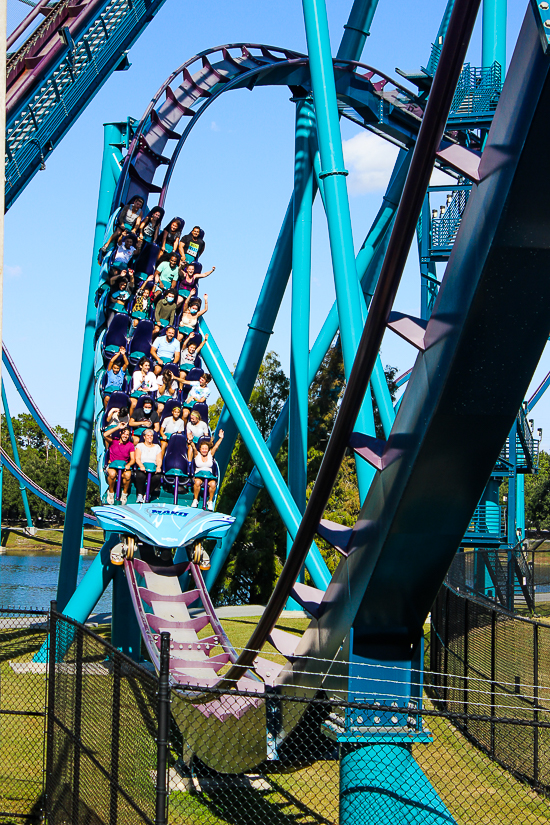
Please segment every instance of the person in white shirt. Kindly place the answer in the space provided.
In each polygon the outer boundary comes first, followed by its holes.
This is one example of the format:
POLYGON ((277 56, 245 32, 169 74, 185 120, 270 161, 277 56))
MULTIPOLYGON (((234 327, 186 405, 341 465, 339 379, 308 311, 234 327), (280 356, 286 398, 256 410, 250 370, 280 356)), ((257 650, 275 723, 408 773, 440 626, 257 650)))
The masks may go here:
POLYGON ((191 507, 198 508, 198 500, 203 483, 208 484, 208 494, 207 509, 213 512, 214 508, 213 501, 217 485, 217 481, 213 472, 214 464, 214 456, 224 437, 224 431, 220 429, 218 441, 212 446, 210 440, 205 440, 199 441, 198 446, 194 444, 192 436, 188 434, 188 458, 190 462, 194 460, 195 466, 193 491, 194 497, 191 507))
POLYGON ((208 386, 213 377, 208 373, 204 373, 199 380, 192 381, 185 379, 180 379, 180 384, 187 384, 191 386, 187 397, 183 405, 183 416, 186 421, 189 416, 190 411, 196 403, 206 403, 211 391, 208 386))
POLYGON ((186 430, 188 437, 191 435, 193 439, 194 444, 197 444, 200 439, 210 439, 210 430, 207 423, 202 420, 198 411, 192 411, 189 417, 186 430))
POLYGON ((135 461, 137 468, 134 481, 137 494, 136 503, 145 503, 145 498, 148 472, 151 472, 150 495, 157 495, 160 489, 162 461, 162 450, 159 444, 153 444, 154 431, 148 428, 143 435, 144 441, 135 446, 135 461))
POLYGON ((145 356, 140 359, 138 365, 138 369, 133 373, 132 380, 132 390, 130 398, 130 416, 131 416, 139 398, 147 394, 156 392, 158 387, 155 374, 151 370, 151 361, 145 356))
POLYGON ((165 451, 169 440, 172 434, 185 432, 185 423, 180 415, 182 411, 180 406, 174 406, 170 416, 164 419, 161 425, 160 431, 162 442, 163 455, 165 451))

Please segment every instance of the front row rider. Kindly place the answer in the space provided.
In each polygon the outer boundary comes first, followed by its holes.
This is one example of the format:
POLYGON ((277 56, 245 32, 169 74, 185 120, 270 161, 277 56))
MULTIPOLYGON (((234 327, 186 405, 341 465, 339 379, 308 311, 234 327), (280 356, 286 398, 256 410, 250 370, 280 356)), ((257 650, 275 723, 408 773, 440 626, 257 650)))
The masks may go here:
POLYGON ((195 462, 194 484, 193 488, 194 498, 190 507, 198 508, 198 500, 203 482, 208 484, 208 496, 207 509, 213 512, 214 508, 213 501, 217 485, 217 480, 213 473, 214 455, 218 449, 224 437, 224 431, 220 429, 218 441, 211 448, 209 440, 201 440, 196 447, 193 441, 193 437, 191 433, 188 434, 188 460, 195 462))

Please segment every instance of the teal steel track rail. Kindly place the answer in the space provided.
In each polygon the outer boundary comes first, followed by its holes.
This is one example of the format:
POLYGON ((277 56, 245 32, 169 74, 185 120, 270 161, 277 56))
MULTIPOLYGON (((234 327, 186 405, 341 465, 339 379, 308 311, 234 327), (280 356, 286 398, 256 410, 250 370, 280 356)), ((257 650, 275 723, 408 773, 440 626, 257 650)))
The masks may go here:
POLYGON ((68 0, 62 0, 7 63, 6 176, 5 193, 7 210, 40 168, 44 168, 46 159, 114 71, 128 66, 126 53, 162 6, 166 0, 89 0, 76 6, 68 0))
MULTIPOLYGON (((55 497, 46 491, 34 482, 21 470, 4 450, 0 447, 0 459, 2 464, 16 479, 21 484, 29 491, 33 493, 44 502, 64 513, 66 512, 66 503, 55 497)), ((88 524, 97 525, 97 519, 92 514, 84 513, 84 523, 88 524)))

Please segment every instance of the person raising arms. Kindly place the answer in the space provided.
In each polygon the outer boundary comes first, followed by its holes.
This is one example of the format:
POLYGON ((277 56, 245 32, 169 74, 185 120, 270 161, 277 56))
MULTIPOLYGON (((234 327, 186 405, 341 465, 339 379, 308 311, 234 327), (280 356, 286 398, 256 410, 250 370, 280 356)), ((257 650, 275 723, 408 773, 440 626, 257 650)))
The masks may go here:
POLYGON ((205 314, 208 310, 208 295, 204 293, 204 308, 201 309, 201 302, 200 298, 196 297, 192 293, 184 302, 182 314, 180 320, 178 332, 178 340, 182 342, 184 335, 187 336, 191 333, 195 333, 198 322, 201 316, 205 314))
POLYGON ((138 363, 138 369, 135 370, 132 377, 132 390, 130 404, 130 414, 132 414, 139 398, 151 392, 156 392, 157 388, 156 376, 151 370, 151 362, 148 357, 143 356, 138 363))
POLYGON ((195 466, 193 489, 194 498, 190 507, 198 508, 198 500, 203 482, 208 485, 208 496, 207 509, 211 511, 214 509, 213 500, 216 491, 217 481, 213 472, 214 456, 220 445, 224 437, 224 431, 220 429, 218 441, 211 448, 210 441, 206 440, 199 441, 197 447, 193 442, 193 437, 188 434, 188 459, 190 462, 194 460, 195 466))
POLYGON ((121 346, 118 351, 113 355, 108 364, 106 372, 106 380, 104 400, 105 407, 107 407, 109 400, 111 394, 122 390, 129 362, 128 361, 125 348, 121 346))
POLYGON ((196 289, 197 284, 200 279, 205 278, 212 274, 216 268, 214 265, 210 271, 203 273, 195 273, 195 266, 193 263, 187 264, 182 260, 179 269, 179 279, 177 283, 178 295, 177 303, 179 307, 186 298, 190 295, 192 291, 196 289))
POLYGON ((98 262, 101 264, 111 244, 119 239, 128 232, 134 233, 138 230, 142 216, 142 211, 144 204, 144 199, 140 196, 134 196, 120 211, 116 220, 114 230, 108 241, 101 248, 98 255, 98 262))
POLYGON ((199 345, 198 345, 190 340, 197 334, 195 332, 191 332, 183 342, 182 345, 180 364, 181 369, 188 373, 195 365, 195 360, 206 343, 209 337, 207 333, 199 345))

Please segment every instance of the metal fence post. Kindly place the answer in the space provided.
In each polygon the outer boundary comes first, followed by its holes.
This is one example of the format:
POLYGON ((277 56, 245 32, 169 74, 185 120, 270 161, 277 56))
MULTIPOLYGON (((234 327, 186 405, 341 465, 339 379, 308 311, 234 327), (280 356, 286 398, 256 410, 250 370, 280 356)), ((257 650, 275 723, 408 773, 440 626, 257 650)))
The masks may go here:
POLYGON ((538 710, 539 702, 539 629, 538 624, 533 624, 533 662, 534 712, 533 716, 535 724, 533 728, 533 778, 538 784, 539 778, 539 730, 538 726, 539 718, 539 712, 538 710))
POLYGON ((76 642, 75 669, 75 687, 74 720, 73 763, 73 792, 72 809, 73 823, 79 822, 80 793, 81 752, 82 710, 82 687, 83 665, 83 635, 80 627, 77 631, 76 642))
POLYGON ((490 711, 491 721, 490 726, 491 756, 495 757, 495 723, 494 719, 496 715, 496 622, 497 622, 495 609, 491 610, 491 640, 490 657, 491 679, 491 686, 490 711))
POLYGON ((445 594, 444 619, 443 659, 443 704, 446 709, 448 709, 448 657, 449 635, 449 608, 450 592, 448 587, 445 587, 445 594))
MULTIPOLYGON (((470 602, 466 598, 464 601, 465 606, 464 615, 463 652, 463 713, 468 714, 468 701, 469 697, 468 690, 468 667, 469 651, 468 647, 469 635, 469 616, 470 602)), ((464 721, 464 727, 467 732, 468 729, 468 719, 466 714, 464 721)))
POLYGON ((49 645, 47 691, 46 726, 46 780, 45 784, 46 792, 46 817, 50 815, 52 808, 53 774, 54 744, 55 700, 55 676, 57 620, 57 602, 53 599, 50 603, 49 626, 49 645))
POLYGON ((118 655, 114 653, 113 670, 113 691, 112 704, 111 747, 110 780, 111 784, 110 789, 110 812, 109 825, 116 825, 118 817, 119 768, 120 754, 120 705, 121 683, 121 661, 118 655))
POLYGON ((170 715, 170 691, 169 678, 170 656, 170 632, 161 632, 159 685, 158 694, 158 718, 157 751, 156 796, 156 802, 155 825, 167 825, 168 799, 167 773, 170 715))

